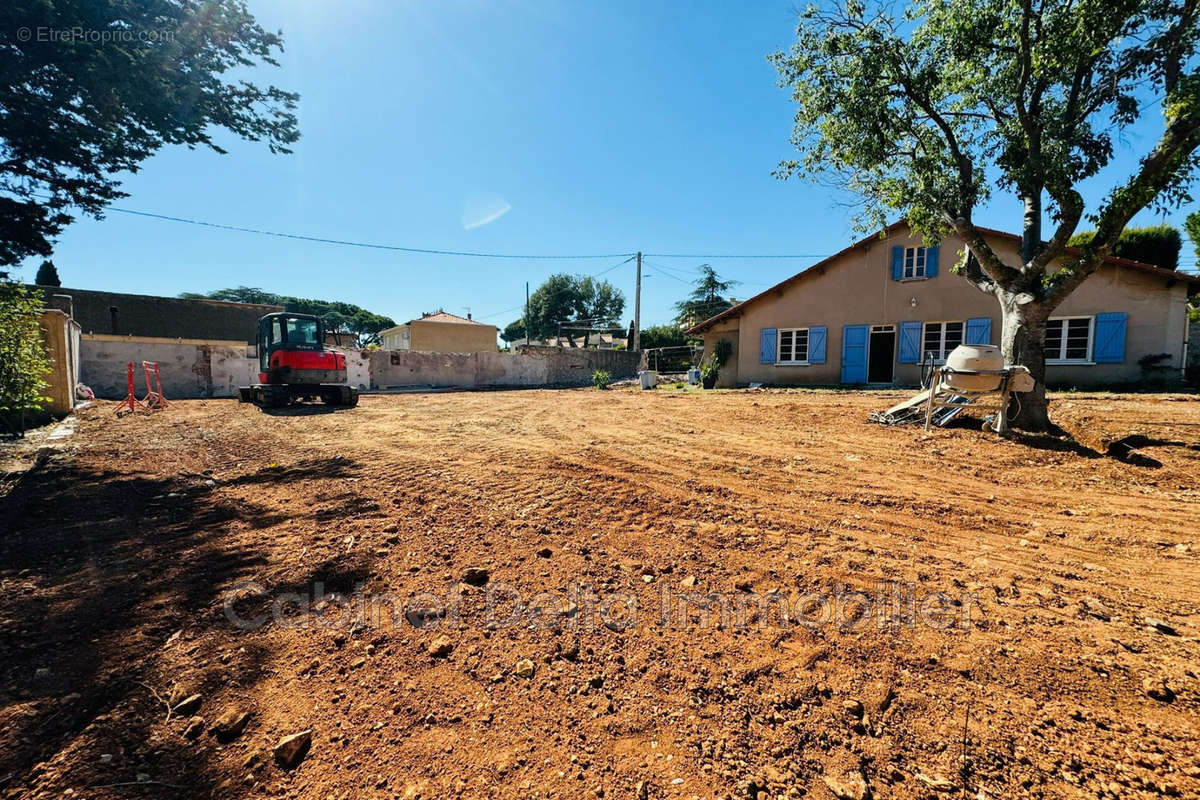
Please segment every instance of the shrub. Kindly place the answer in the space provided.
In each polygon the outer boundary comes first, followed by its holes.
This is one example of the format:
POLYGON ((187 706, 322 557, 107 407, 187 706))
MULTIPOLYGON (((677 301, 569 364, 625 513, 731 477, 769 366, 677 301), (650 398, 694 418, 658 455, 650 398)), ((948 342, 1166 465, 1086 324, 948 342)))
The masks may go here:
POLYGON ((603 390, 608 389, 611 383, 611 378, 610 373, 604 370, 595 370, 592 376, 594 387, 599 390, 603 390))
POLYGON ((0 415, 10 423, 17 422, 22 429, 26 413, 39 411, 47 400, 42 394, 47 385, 45 377, 50 365, 40 326, 42 299, 41 294, 16 283, 0 282, 0 415))
MULTIPOLYGON (((1113 255, 1152 264, 1165 269, 1177 270, 1182 241, 1180 231, 1172 226, 1164 224, 1153 226, 1124 229, 1113 248, 1113 255)), ((1069 243, 1073 246, 1081 246, 1091 240, 1095 231, 1082 231, 1072 236, 1069 243)))

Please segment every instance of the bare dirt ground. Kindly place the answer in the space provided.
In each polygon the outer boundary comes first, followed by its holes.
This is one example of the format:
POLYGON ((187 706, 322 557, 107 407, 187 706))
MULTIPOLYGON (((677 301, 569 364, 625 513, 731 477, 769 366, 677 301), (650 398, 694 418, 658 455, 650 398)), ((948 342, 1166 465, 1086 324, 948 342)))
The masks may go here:
POLYGON ((15 797, 661 797, 1200 797, 1200 565, 1200 404, 1194 396, 1058 396, 1053 413, 1074 438, 995 438, 973 426, 939 431, 871 426, 863 419, 901 394, 577 391, 366 396, 356 410, 267 413, 229 401, 177 402, 164 414, 116 419, 106 406, 82 411, 77 435, 0 490, 0 795, 15 797), (272 750, 284 736, 311 729, 311 747, 282 767, 272 750))

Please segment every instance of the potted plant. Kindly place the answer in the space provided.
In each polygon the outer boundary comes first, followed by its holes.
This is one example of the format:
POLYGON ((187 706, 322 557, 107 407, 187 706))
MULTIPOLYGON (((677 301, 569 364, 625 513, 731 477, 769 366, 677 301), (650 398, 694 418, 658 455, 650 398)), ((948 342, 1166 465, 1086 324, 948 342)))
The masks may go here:
POLYGON ((714 388, 720 372, 720 366, 714 353, 703 360, 700 369, 701 382, 703 389, 709 390, 714 388))
POLYGON ((732 344, 727 340, 719 340, 711 353, 703 360, 700 367, 702 387, 706 389, 713 389, 719 377, 720 372, 732 352, 732 344))

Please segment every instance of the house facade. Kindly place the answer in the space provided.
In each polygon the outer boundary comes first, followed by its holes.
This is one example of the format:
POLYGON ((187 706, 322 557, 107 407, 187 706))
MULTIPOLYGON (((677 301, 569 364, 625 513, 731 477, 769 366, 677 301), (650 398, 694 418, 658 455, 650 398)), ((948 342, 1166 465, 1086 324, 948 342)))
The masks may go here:
POLYGON ((380 332, 381 346, 383 350, 406 350, 449 353, 497 352, 497 327, 472 320, 469 316, 465 318, 440 310, 380 332))
MULTIPOLYGON (((951 236, 937 246, 928 247, 901 222, 855 244, 687 331, 703 338, 707 353, 722 339, 732 343, 732 354, 721 373, 718 385, 727 387, 759 382, 768 385, 917 385, 923 357, 943 358, 959 344, 999 344, 1000 310, 997 301, 950 271, 965 243, 951 236)), ((1161 365, 1181 373, 1187 356, 1187 299, 1200 288, 1200 277, 1114 257, 1088 278, 1054 311, 1047 329, 1047 382, 1053 385, 1090 386, 1138 381, 1143 376, 1139 358, 1166 353, 1161 365)), ((983 230, 987 242, 1009 263, 1018 263, 1020 238, 1004 232, 983 230)))

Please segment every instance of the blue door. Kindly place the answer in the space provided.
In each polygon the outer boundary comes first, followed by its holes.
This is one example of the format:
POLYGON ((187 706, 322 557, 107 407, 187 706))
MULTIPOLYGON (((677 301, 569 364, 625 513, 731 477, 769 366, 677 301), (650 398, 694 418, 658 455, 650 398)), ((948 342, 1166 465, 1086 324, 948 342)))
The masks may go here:
POLYGON ((868 325, 848 325, 843 327, 841 383, 845 384, 865 384, 867 380, 867 355, 868 325))

